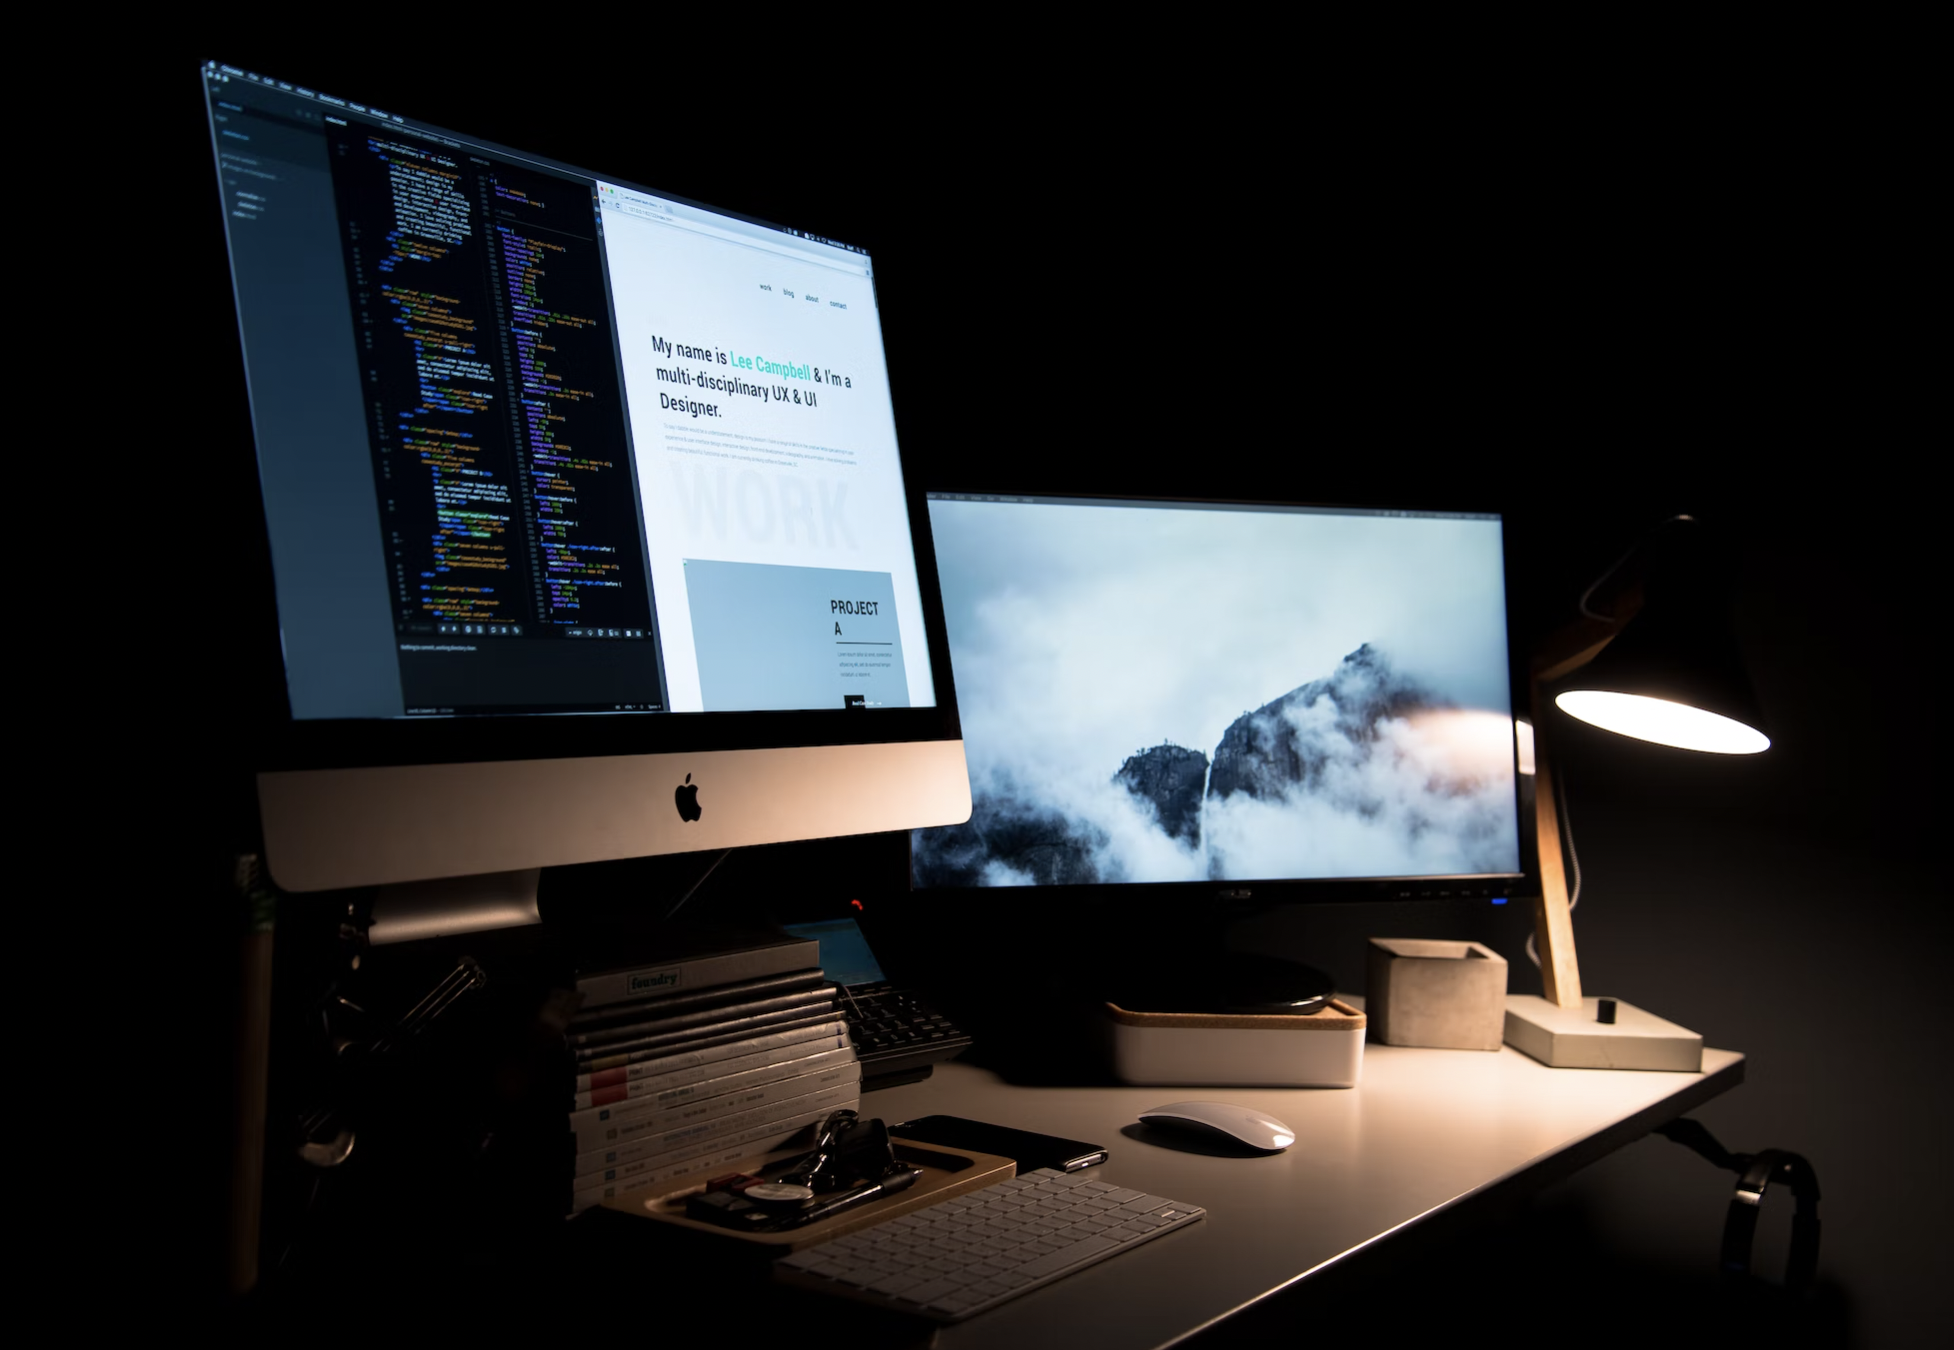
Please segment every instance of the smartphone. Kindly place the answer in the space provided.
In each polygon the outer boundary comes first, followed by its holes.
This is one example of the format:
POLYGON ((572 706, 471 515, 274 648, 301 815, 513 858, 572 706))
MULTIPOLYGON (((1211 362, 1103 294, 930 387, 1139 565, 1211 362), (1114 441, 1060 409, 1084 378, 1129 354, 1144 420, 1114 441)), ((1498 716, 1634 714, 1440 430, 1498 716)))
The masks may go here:
POLYGON ((1014 1159, 1020 1174, 1042 1168, 1071 1172, 1106 1161, 1109 1152, 1101 1146, 949 1115, 932 1115, 890 1126, 889 1133, 899 1139, 954 1149, 965 1149, 1014 1159))

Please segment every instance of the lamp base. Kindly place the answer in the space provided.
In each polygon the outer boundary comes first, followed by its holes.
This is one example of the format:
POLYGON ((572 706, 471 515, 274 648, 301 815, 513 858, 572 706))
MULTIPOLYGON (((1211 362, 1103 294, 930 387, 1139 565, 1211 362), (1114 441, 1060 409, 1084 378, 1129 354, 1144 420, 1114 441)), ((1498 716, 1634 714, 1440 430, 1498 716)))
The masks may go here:
POLYGON ((1615 1019, 1611 1024, 1598 1021, 1600 998, 1585 998, 1581 1009, 1565 1009, 1534 995, 1507 995, 1506 1002, 1504 1041, 1550 1067, 1701 1072, 1703 1040, 1698 1034, 1619 1000, 1605 1000, 1615 1005, 1615 1019))

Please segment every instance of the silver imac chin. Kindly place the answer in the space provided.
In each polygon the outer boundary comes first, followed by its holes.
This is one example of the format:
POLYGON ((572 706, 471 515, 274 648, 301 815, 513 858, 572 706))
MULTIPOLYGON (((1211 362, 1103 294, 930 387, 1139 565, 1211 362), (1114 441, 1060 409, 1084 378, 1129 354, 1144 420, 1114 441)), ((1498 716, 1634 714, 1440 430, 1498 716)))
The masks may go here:
POLYGON ((961 741, 849 745, 261 773, 258 784, 268 864, 281 887, 299 892, 412 882, 596 861, 961 823, 969 817, 972 803, 961 741))

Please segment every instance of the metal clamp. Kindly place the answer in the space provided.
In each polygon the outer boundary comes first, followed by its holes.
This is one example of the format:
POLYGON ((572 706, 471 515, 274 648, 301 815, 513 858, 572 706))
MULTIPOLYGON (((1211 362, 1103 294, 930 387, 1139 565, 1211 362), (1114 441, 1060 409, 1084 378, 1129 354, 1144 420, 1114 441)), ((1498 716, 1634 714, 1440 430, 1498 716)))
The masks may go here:
POLYGON ((1749 1159, 1730 1202, 1723 1234, 1720 1265, 1726 1275, 1736 1278, 1751 1274, 1752 1245, 1760 1209, 1768 1186, 1775 1180, 1790 1185, 1795 1204, 1784 1285, 1792 1293, 1808 1292, 1815 1279, 1820 1233, 1818 1210, 1819 1188, 1814 1169, 1802 1156, 1782 1150, 1766 1149, 1749 1159))
POLYGON ((1767 1149, 1755 1154, 1735 1154, 1724 1148, 1702 1124, 1684 1118, 1657 1127, 1655 1132, 1698 1153, 1716 1167, 1738 1173, 1740 1178, 1727 1212, 1721 1247, 1720 1266, 1727 1278, 1740 1279, 1751 1276, 1752 1251, 1758 1216, 1766 1192, 1773 1180, 1790 1186, 1795 1204, 1784 1285, 1793 1295, 1809 1292, 1815 1280, 1821 1228, 1818 1212, 1820 1193, 1815 1171, 1803 1156, 1780 1149, 1767 1149))

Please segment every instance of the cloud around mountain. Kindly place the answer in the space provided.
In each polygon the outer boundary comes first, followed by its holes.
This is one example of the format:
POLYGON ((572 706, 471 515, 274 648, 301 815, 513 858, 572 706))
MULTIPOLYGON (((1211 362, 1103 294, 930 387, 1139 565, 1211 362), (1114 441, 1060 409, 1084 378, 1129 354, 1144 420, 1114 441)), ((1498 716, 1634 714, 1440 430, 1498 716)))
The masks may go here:
MULTIPOLYGON (((1210 752, 1160 741, 1093 775, 1039 776, 1006 761, 973 762, 973 816, 966 825, 915 833, 911 862, 919 886, 967 886, 1455 874, 1512 870, 1515 866, 1511 721, 1505 714, 1459 708, 1397 669, 1381 649, 1366 642, 1323 677, 1307 682, 1234 719, 1210 752)), ((1142 742, 1153 728, 1132 727, 1142 742)))

